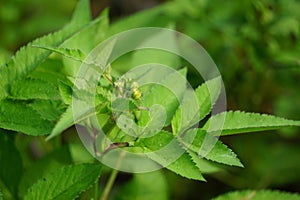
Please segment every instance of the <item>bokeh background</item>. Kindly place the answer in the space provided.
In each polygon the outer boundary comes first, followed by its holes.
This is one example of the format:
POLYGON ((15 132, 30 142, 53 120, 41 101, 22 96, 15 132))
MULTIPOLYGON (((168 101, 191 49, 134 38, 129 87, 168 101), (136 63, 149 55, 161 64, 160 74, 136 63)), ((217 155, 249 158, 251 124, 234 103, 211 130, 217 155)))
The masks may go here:
MULTIPOLYGON (((91 0, 92 12, 94 17, 108 7, 111 26, 116 32, 136 27, 155 26, 172 28, 188 35, 199 42, 211 56, 217 65, 222 75, 226 90, 228 105, 228 109, 272 114, 300 121, 300 2, 295 0, 286 0, 230 1, 226 2, 218 0, 175 0, 171 1, 157 0, 105 0, 101 1, 91 0)), ((238 189, 259 189, 268 188, 300 193, 300 128, 289 128, 280 130, 223 137, 222 141, 235 151, 245 166, 243 169, 226 167, 227 173, 214 173, 206 176, 207 182, 199 182, 187 180, 169 172, 165 172, 168 185, 170 199, 209 199, 219 194, 238 189)), ((70 20, 72 12, 76 4, 76 0, 42 0, 0 0, 0 60, 5 61, 21 47, 33 39, 60 28, 70 20)), ((118 177, 115 190, 119 190, 126 181, 130 180, 131 175, 123 173, 118 177)), ((42 156, 45 149, 33 145, 33 149, 27 159, 32 159, 42 156)), ((190 70, 188 77, 192 85, 196 86, 200 81, 198 76, 190 70)), ((72 147, 77 157, 86 155, 79 146, 80 142, 72 147)))

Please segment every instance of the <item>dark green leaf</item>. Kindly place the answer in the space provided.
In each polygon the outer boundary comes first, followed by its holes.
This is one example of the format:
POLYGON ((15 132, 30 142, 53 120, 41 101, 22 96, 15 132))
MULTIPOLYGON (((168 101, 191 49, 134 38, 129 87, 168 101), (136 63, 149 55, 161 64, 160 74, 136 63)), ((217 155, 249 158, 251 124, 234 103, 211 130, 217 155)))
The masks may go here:
POLYGON ((51 131, 54 125, 53 123, 47 120, 42 119, 42 117, 33 109, 24 102, 8 100, 3 100, 1 101, 0 102, 0 127, 4 129, 20 132, 31 135, 40 135, 49 134, 51 131))
POLYGON ((100 164, 82 164, 78 165, 72 165, 60 168, 59 168, 54 172, 46 175, 29 188, 28 192, 23 200, 28 200, 37 199, 42 200, 55 199, 59 199, 63 200, 68 199, 75 199, 79 194, 87 189, 99 178, 101 169, 102 168, 100 164))
POLYGON ((56 100, 60 99, 59 93, 57 88, 53 85, 45 81, 36 79, 22 79, 14 82, 11 86, 10 94, 10 98, 17 99, 25 100, 34 99, 47 99, 56 100))
POLYGON ((10 192, 12 196, 16 198, 18 194, 18 185, 21 178, 22 172, 22 160, 20 154, 16 148, 14 142, 12 135, 10 135, 4 131, 0 129, 0 164, 1 162, 0 169, 0 177, 1 181, 6 187, 10 192))

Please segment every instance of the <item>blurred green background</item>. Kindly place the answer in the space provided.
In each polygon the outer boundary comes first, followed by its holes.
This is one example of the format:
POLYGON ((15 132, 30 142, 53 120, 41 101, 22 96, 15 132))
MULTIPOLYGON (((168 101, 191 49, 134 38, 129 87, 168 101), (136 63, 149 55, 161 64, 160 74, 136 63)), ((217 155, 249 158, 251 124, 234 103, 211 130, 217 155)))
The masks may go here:
MULTIPOLYGON (((274 114, 283 117, 300 120, 300 2, 295 0, 231 1, 226 2, 218 0, 177 0, 169 1, 123 0, 99 1, 91 1, 93 16, 110 6, 111 31, 116 32, 136 27, 149 26, 171 27, 197 40, 209 53, 217 65, 222 75, 226 90, 228 109, 274 114)), ((245 169, 231 168, 225 173, 216 173, 206 176, 208 183, 187 180, 166 171, 169 188, 170 199, 191 199, 196 198, 207 199, 234 189, 258 189, 265 188, 278 189, 300 193, 300 130, 295 128, 276 131, 255 133, 237 136, 223 137, 222 141, 231 147, 239 156, 245 167, 245 169)), ((67 23, 76 4, 75 0, 62 1, 56 0, 0 0, 0 60, 5 61, 22 46, 35 38, 60 28, 67 23)), ((189 79, 193 86, 200 83, 198 77, 192 70, 189 74, 189 79)), ((118 179, 118 184, 123 183, 131 177, 127 174, 121 174, 118 179)))

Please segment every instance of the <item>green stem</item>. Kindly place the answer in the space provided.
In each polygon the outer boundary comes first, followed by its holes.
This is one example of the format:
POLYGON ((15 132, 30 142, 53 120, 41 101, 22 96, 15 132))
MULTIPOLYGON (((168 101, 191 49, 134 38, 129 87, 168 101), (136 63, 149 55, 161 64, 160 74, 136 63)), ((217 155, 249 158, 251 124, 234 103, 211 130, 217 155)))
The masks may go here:
POLYGON ((118 170, 117 170, 120 166, 123 159, 125 155, 125 154, 124 150, 123 153, 122 151, 119 157, 116 165, 116 169, 113 169, 112 173, 111 173, 108 181, 105 187, 101 197, 100 196, 100 200, 107 200, 109 194, 116 179, 118 172, 118 170))
POLYGON ((114 169, 113 170, 110 176, 105 188, 101 197, 100 200, 107 200, 109 194, 111 190, 117 176, 118 172, 118 170, 114 169))
POLYGON ((99 181, 98 179, 95 183, 94 188, 94 199, 97 199, 98 197, 99 185, 99 181))

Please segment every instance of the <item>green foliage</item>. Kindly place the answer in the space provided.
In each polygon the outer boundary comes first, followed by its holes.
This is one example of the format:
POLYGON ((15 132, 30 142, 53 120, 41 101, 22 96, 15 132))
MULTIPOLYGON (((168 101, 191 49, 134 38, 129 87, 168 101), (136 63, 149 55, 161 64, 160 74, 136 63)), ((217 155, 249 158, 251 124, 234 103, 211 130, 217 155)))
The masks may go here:
MULTIPOLYGON (((219 76, 206 81, 198 87, 199 81, 188 63, 169 53, 150 49, 122 55, 121 61, 112 62, 98 82, 94 83, 96 94, 73 85, 79 68, 83 63, 89 67, 100 67, 86 60, 88 54, 97 44, 113 34, 121 31, 143 26, 160 26, 183 31, 204 44, 218 62, 226 67, 221 69, 226 79, 225 84, 231 84, 231 78, 241 76, 241 80, 248 80, 247 84, 234 84, 232 88, 242 91, 239 95, 245 103, 254 102, 263 107, 259 94, 268 100, 269 85, 276 89, 281 84, 296 84, 288 78, 270 83, 271 77, 280 74, 272 70, 265 72, 267 67, 274 68, 282 65, 299 66, 298 52, 299 14, 291 15, 291 11, 296 12, 300 6, 288 6, 281 0, 278 5, 271 2, 234 2, 232 6, 220 9, 217 0, 209 1, 170 1, 159 6, 109 24, 107 9, 93 21, 88 0, 80 0, 70 23, 61 30, 35 40, 19 50, 9 61, 6 57, 10 54, 0 47, 0 62, 5 64, 0 66, 0 197, 28 199, 66 199, 83 198, 98 199, 98 180, 102 165, 86 163, 95 161, 79 143, 74 141, 73 129, 67 130, 72 134, 60 135, 75 124, 83 125, 89 133, 85 137, 93 141, 86 146, 91 147, 98 158, 105 158, 108 152, 118 147, 134 152, 142 150, 154 162, 187 179, 205 181, 203 174, 209 174, 236 187, 267 187, 270 181, 275 185, 297 180, 289 170, 296 171, 299 162, 296 145, 280 145, 266 151, 265 142, 249 142, 251 148, 248 149, 246 143, 231 144, 235 150, 247 149, 254 155, 240 155, 246 167, 252 164, 256 173, 244 171, 243 180, 235 175, 235 168, 231 169, 233 173, 226 171, 224 165, 244 167, 234 152, 215 136, 272 130, 289 127, 300 127, 300 122, 264 114, 230 111, 216 114, 212 111, 221 94, 223 83, 219 76), (136 73, 129 72, 125 77, 120 75, 135 66, 153 61, 169 65, 173 68, 156 69, 154 65, 146 67, 136 73), (21 147, 15 146, 13 134, 24 133, 17 139, 29 141, 21 147), (286 156, 289 161, 274 165, 274 161, 286 156), (264 83, 255 79, 266 72, 267 78, 264 83), (252 93, 248 91, 249 83, 257 89, 252 93), (111 141, 97 134, 102 130, 111 141), (193 87, 187 87, 187 78, 193 82, 193 87), (288 41, 282 49, 278 41, 288 41), (74 107, 74 102, 83 103, 80 108, 74 107), (90 100, 95 100, 95 109, 91 107, 90 100), (139 87, 137 83, 147 83, 156 82, 139 87), (259 174, 264 174, 268 177, 260 180, 259 174), (249 157, 254 157, 251 164, 247 163, 249 157), (68 143, 68 146, 60 147, 62 143, 68 143), (188 66, 176 71, 179 66, 188 66), (22 158, 27 162, 23 167, 22 158), (34 139, 30 136, 41 136, 34 139), (229 71, 226 66, 233 67, 229 71), (48 135, 46 143, 44 135, 48 135), (33 163, 34 157, 39 159, 33 163), (84 164, 73 165, 77 162, 84 164)), ((117 192, 116 199, 165 199, 169 198, 167 183, 161 171, 147 174, 137 174, 117 192)), ((228 194, 215 199, 300 199, 297 195, 271 191, 242 191, 228 194)), ((291 113, 295 108, 289 105, 290 100, 282 99, 275 106, 275 111, 291 113)), ((115 40, 104 51, 100 59, 108 59, 114 50, 115 40)), ((0 6, 0 11, 5 11, 8 6, 0 6)), ((92 81, 82 79, 88 85, 92 81)), ((290 117, 297 118, 296 112, 290 117)), ((173 43, 176 38, 168 38, 173 43)), ((3 17, 0 13, 0 22, 3 17)))
POLYGON ((47 120, 41 118, 37 111, 36 111, 25 102, 6 99, 8 100, 1 100, 0 105, 0 126, 5 129, 25 133, 31 135, 44 135, 50 133, 54 125, 53 123, 47 120))
POLYGON ((221 196, 213 199, 216 200, 237 200, 241 199, 254 200, 263 200, 261 199, 268 200, 280 200, 284 199, 289 200, 298 200, 300 199, 300 195, 283 192, 278 191, 274 191, 266 190, 257 191, 253 190, 255 191, 244 191, 232 192, 221 196))
POLYGON ((192 129, 186 132, 186 134, 182 141, 189 149, 198 154, 199 157, 203 157, 209 160, 229 165, 237 166, 241 167, 243 166, 240 162, 235 153, 231 150, 225 145, 214 137, 210 136, 207 132, 200 129, 192 129), (193 141, 190 145, 186 142, 184 141, 193 141))
POLYGON ((22 79, 24 80, 19 80, 14 82, 11 86, 10 94, 10 98, 15 99, 25 100, 34 99, 55 100, 61 99, 58 92, 54 85, 52 85, 45 81, 36 79, 22 79))
POLYGON ((55 172, 58 169, 67 165, 73 164, 72 163, 72 159, 67 145, 41 158, 35 162, 28 166, 21 179, 19 186, 19 195, 20 197, 24 197, 30 187, 42 177, 44 177, 48 174, 55 172))
POLYGON ((176 112, 172 120, 172 130, 175 135, 180 134, 188 129, 194 125, 202 119, 208 114, 209 114, 213 106, 219 95, 221 87, 221 81, 220 77, 213 79, 208 81, 200 86, 195 90, 195 95, 192 91, 188 90, 185 92, 184 97, 182 103, 176 112))
POLYGON ((32 45, 39 45, 60 46, 63 42, 71 37, 76 33, 80 31, 88 22, 84 21, 85 16, 87 11, 88 1, 81 1, 77 9, 74 14, 72 22, 62 30, 36 40, 29 44, 25 47, 21 48, 11 60, 7 63, 1 66, 0 67, 0 76, 1 84, 0 99, 7 97, 8 93, 8 89, 12 83, 13 83, 17 80, 24 78, 37 67, 42 61, 48 57, 51 53, 44 50, 32 47, 32 45))
MULTIPOLYGON (((9 191, 11 197, 16 198, 17 196, 18 190, 18 186, 22 172, 22 159, 19 153, 14 144, 14 140, 12 136, 12 135, 5 134, 7 133, 1 129, 0 130, 0 164, 1 162, 0 171, 0 180, 9 191)), ((4 191, 4 189, 0 187, 1 191, 4 191)))
POLYGON ((300 122, 298 121, 289 120, 282 118, 264 114, 250 113, 243 112, 237 111, 231 111, 229 112, 224 112, 220 114, 211 117, 209 121, 204 125, 203 129, 209 132, 213 132, 222 131, 221 135, 226 135, 242 133, 276 129, 284 127, 293 126, 300 126, 300 122), (225 119, 223 124, 222 119, 225 119))
POLYGON ((99 178, 101 169, 101 165, 97 164, 81 164, 79 165, 72 165, 63 167, 59 169, 52 173, 47 174, 42 178, 40 179, 28 189, 28 191, 24 198, 25 200, 30 199, 38 199, 42 200, 51 199, 72 199, 76 198, 79 194, 85 190, 91 185, 99 178))
MULTIPOLYGON (((149 92, 143 97, 143 101, 141 103, 142 106, 150 108, 154 105, 157 104, 163 107, 165 111, 167 116, 166 117, 165 125, 169 125, 171 121, 172 117, 176 110, 179 104, 179 100, 181 100, 183 96, 184 91, 186 88, 186 84, 185 86, 186 80, 183 78, 185 77, 187 72, 186 68, 185 68, 178 72, 172 72, 157 83, 160 83, 155 85, 149 90, 149 92)), ((146 125, 147 119, 147 113, 143 110, 140 117, 139 122, 142 125, 146 125)))
POLYGON ((154 137, 146 138, 141 140, 141 146, 145 148, 146 152, 154 152, 150 154, 149 153, 149 157, 163 166, 166 166, 170 170, 184 177, 191 179, 200 180, 204 180, 199 169, 195 165, 191 157, 187 153, 183 153, 183 150, 180 145, 169 132, 158 132, 154 137), (168 145, 168 148, 162 148, 168 145))

